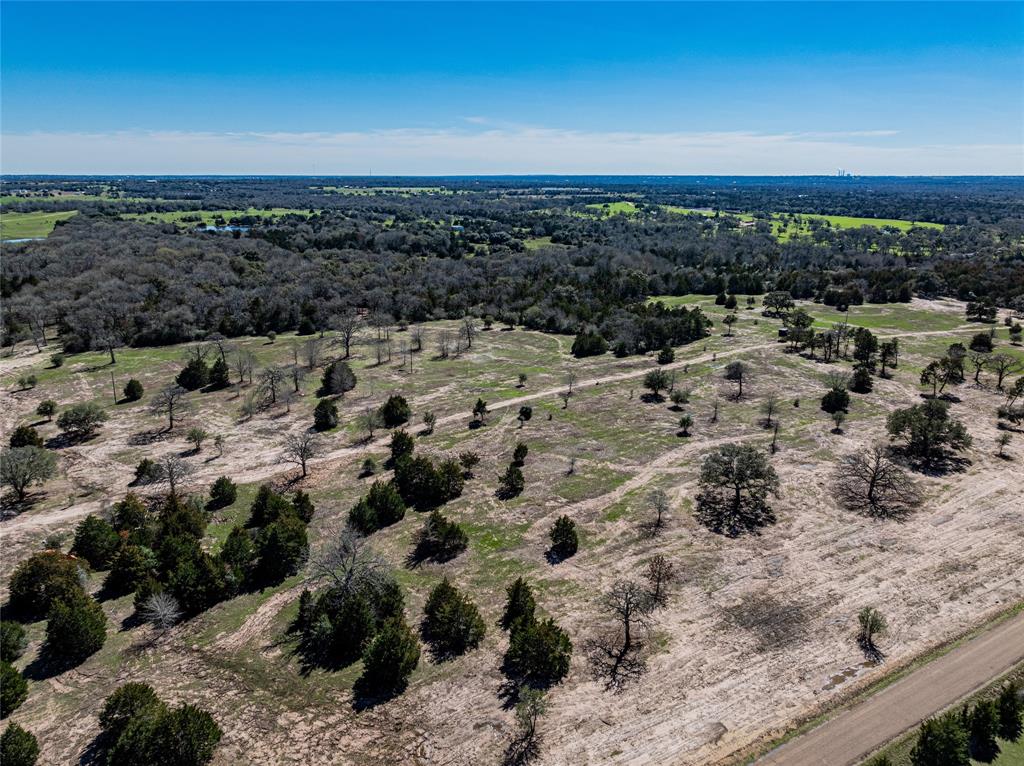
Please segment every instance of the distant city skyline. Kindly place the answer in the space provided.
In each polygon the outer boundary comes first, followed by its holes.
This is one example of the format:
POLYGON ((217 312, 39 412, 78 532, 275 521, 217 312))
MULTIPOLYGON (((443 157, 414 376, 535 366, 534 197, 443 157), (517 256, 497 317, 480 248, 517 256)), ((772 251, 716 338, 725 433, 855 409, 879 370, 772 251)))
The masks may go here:
POLYGON ((1011 175, 1024 174, 1024 3, 517 3, 66 3, 5 0, 1 7, 2 123, 0 141, 3 173, 134 174, 469 175, 502 174, 797 175, 1011 175))

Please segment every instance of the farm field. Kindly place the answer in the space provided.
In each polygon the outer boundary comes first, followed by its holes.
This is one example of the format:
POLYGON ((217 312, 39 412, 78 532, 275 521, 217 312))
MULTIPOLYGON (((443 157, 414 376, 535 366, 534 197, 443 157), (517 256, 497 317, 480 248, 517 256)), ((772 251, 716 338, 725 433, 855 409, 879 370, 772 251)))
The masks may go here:
POLYGON ((66 211, 53 213, 37 212, 30 212, 26 213, 10 212, 0 213, 0 239, 4 240, 38 238, 49 236, 57 222, 66 220, 76 215, 78 211, 66 211))
MULTIPOLYGON (((103 648, 74 670, 51 676, 30 672, 29 698, 11 718, 38 734, 46 763, 77 762, 99 731, 96 716, 102 699, 125 680, 146 680, 167 700, 203 702, 225 732, 213 762, 478 764, 498 761, 514 722, 500 695, 506 635, 496 626, 509 582, 520 575, 535 586, 539 608, 566 629, 575 647, 569 676, 548 693, 544 762, 608 764, 736 762, 782 731, 1019 600, 1024 584, 1024 522, 1017 509, 1024 481, 996 451, 995 407, 1003 400, 989 376, 957 387, 952 413, 966 422, 975 442, 960 470, 938 475, 915 474, 927 501, 904 521, 870 519, 837 507, 824 466, 884 439, 884 419, 891 410, 921 401, 917 376, 928 359, 955 341, 967 342, 980 327, 963 321, 963 303, 930 301, 850 307, 849 323, 901 341, 900 366, 868 394, 855 394, 841 433, 818 405, 830 371, 851 368, 848 360, 829 365, 787 351, 776 339, 779 321, 741 307, 732 333, 726 337, 714 296, 660 297, 670 305, 700 305, 714 323, 708 338, 675 349, 675 360, 664 367, 691 396, 681 408, 643 395, 642 377, 658 366, 651 356, 572 358, 572 336, 493 328, 478 332, 470 349, 444 359, 436 353, 440 339, 460 326, 448 321, 424 323, 424 351, 376 361, 369 327, 360 331, 350 362, 358 383, 339 400, 339 426, 323 434, 324 449, 304 479, 280 458, 285 437, 310 427, 321 369, 310 370, 295 401, 245 419, 238 412, 250 386, 188 395, 193 409, 171 430, 145 405, 184 365, 186 346, 117 350, 114 365, 106 352, 71 353, 60 368, 25 344, 0 362, 0 431, 31 423, 49 440, 57 426, 33 414, 41 399, 100 404, 111 417, 92 441, 59 448, 59 475, 39 490, 31 509, 2 522, 4 589, 14 565, 56 533, 67 548, 76 523, 124 496, 140 459, 177 453, 194 468, 187 488, 202 496, 220 474, 240 482, 238 499, 211 516, 203 546, 217 553, 234 525, 245 520, 260 483, 309 492, 317 511, 310 526, 312 556, 331 540, 376 476, 359 476, 365 457, 386 463, 389 435, 385 429, 366 439, 357 416, 396 393, 409 399, 416 451, 436 457, 472 450, 482 457, 462 495, 441 509, 468 532, 468 549, 447 563, 406 563, 424 515, 410 510, 401 521, 370 536, 370 544, 395 567, 411 625, 418 622, 428 591, 445 576, 472 595, 488 626, 481 647, 451 661, 435 661, 425 652, 403 695, 363 710, 352 704, 360 663, 335 671, 301 669, 291 625, 308 570, 261 591, 246 592, 162 633, 131 622, 132 596, 102 602, 111 630, 103 648), (701 459, 722 444, 770 445, 773 432, 758 423, 770 395, 780 397, 778 451, 770 460, 781 478, 781 494, 771 502, 778 522, 734 540, 708 531, 692 516, 701 459), (616 579, 637 577, 658 553, 674 562, 680 578, 642 636, 648 671, 617 694, 590 673, 585 645, 606 626, 598 601, 616 579), (883 607, 890 622, 883 665, 867 662, 854 640, 858 612, 865 604, 883 607), (580 552, 556 564, 546 557, 548 529, 564 513, 580 530, 580 552), (494 496, 498 479, 518 441, 528 445, 524 492, 510 500, 494 496), (663 532, 651 534, 648 492, 664 489, 672 506, 663 532), (183 436, 193 423, 225 437, 223 455, 208 445, 193 453, 183 436), (749 382, 738 400, 722 371, 734 359, 750 365, 749 382), (147 391, 140 403, 113 403, 114 388, 135 376, 147 391), (471 409, 479 397, 489 405, 485 424, 473 429, 471 409), (691 437, 681 436, 677 421, 684 410, 695 418, 691 437), (421 415, 429 409, 438 417, 434 433, 422 434, 421 415), (524 403, 534 408, 528 423, 515 420, 524 403), (575 376, 573 396, 561 399, 570 373, 575 376), (17 381, 30 373, 37 383, 24 391, 17 381)), ((258 368, 288 364, 314 336, 233 339, 230 345, 253 354, 258 368)), ((41 622, 29 625, 30 648, 18 667, 31 667, 44 633, 41 622)), ((838 319, 826 306, 804 306, 825 327, 838 319)), ((1002 324, 996 324, 997 349, 1016 353, 1002 324)), ((1024 459, 1021 436, 1006 448, 1012 462, 1024 459)), ((93 573, 88 588, 98 592, 103 574, 93 573)), ((396 350, 409 331, 395 330, 396 350)))

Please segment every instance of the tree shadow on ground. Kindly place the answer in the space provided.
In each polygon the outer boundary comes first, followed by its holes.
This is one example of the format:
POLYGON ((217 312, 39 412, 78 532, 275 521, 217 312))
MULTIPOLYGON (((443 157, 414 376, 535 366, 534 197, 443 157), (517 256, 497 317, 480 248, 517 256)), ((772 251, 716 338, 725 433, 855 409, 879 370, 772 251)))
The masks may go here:
POLYGON ((382 690, 373 688, 365 676, 361 676, 353 686, 352 708, 357 712, 362 712, 376 707, 398 697, 407 688, 407 683, 403 683, 396 687, 382 690))

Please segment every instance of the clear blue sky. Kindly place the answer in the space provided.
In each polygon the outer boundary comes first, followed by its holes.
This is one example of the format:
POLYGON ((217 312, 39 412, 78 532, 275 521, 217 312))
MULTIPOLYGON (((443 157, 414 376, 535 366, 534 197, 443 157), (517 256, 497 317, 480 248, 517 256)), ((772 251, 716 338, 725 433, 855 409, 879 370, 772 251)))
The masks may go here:
POLYGON ((1 7, 3 172, 446 173, 833 173, 838 166, 862 173, 1024 173, 1024 3, 519 3, 389 3, 4 2, 1 7))

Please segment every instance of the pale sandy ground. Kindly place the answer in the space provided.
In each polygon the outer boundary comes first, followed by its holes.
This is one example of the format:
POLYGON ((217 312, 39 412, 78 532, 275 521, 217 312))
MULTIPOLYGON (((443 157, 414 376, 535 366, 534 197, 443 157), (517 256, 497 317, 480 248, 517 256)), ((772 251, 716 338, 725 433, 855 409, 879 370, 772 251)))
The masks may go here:
MULTIPOLYGON (((780 522, 759 536, 730 540, 707 533, 677 505, 668 532, 641 545, 618 544, 614 537, 560 565, 560 576, 594 594, 621 577, 637 577, 644 561, 658 551, 673 559, 683 576, 668 607, 657 614, 647 675, 620 694, 610 694, 588 676, 581 645, 598 627, 593 605, 574 598, 572 588, 544 595, 543 607, 567 629, 577 647, 569 679, 550 693, 551 710, 543 722, 545 764, 722 764, 934 645, 964 632, 1024 596, 1024 482, 1019 445, 1013 445, 1014 463, 995 458, 995 394, 964 385, 955 411, 967 422, 975 439, 967 471, 922 480, 929 497, 923 510, 904 523, 871 521, 837 509, 828 492, 831 465, 824 471, 816 450, 860 450, 884 435, 880 417, 838 436, 816 432, 805 435, 819 446, 780 453, 773 462, 782 477, 783 497, 774 503, 780 522), (858 609, 871 603, 886 612, 892 629, 882 644, 888 659, 881 668, 867 664, 852 638, 858 609), (769 627, 770 636, 731 624, 738 614, 757 605, 787 616, 769 627)), ((498 669, 504 638, 459 660, 457 669, 434 674, 391 703, 354 714, 343 689, 285 711, 264 693, 251 694, 231 656, 242 647, 276 656, 270 622, 297 594, 287 589, 271 598, 210 650, 190 647, 187 628, 138 649, 149 657, 163 694, 199 702, 211 708, 227 733, 216 763, 333 763, 473 764, 497 762, 512 724, 497 695, 503 678, 498 669)), ((685 441, 645 465, 621 466, 634 476, 609 494, 577 503, 545 505, 518 555, 540 559, 540 542, 552 518, 566 512, 585 527, 626 494, 658 479, 677 501, 694 496, 699 454, 726 438, 685 441)), ((45 763, 72 763, 95 732, 94 711, 59 721, 39 706, 23 722, 42 736, 45 763)), ((124 465, 87 446, 69 449, 68 483, 92 482, 112 489, 108 497, 117 498, 131 477, 124 465)), ((47 528, 63 526, 106 502, 98 499, 3 522, 4 549, 17 551, 47 528)), ((245 482, 270 477, 287 469, 264 451, 231 451, 198 473, 197 483, 225 473, 245 482)), ((903 382, 878 381, 875 399, 889 409, 919 401, 917 389, 903 382)), ((82 694, 94 680, 77 670, 46 681, 57 693, 82 694)), ((760 360, 779 353, 777 343, 758 343, 741 351, 760 360)), ((491 406, 496 409, 558 394, 554 388, 491 406)), ((325 467, 362 449, 344 447, 322 461, 325 467)), ((261 429, 281 428, 257 420, 242 427, 257 437, 261 429)), ((644 370, 602 377, 606 383, 642 376, 644 370)), ((5 406, 0 425, 6 433, 13 416, 5 406)), ((618 522, 628 539, 629 521, 618 522)), ((675 365, 698 361, 700 353, 675 365)))

